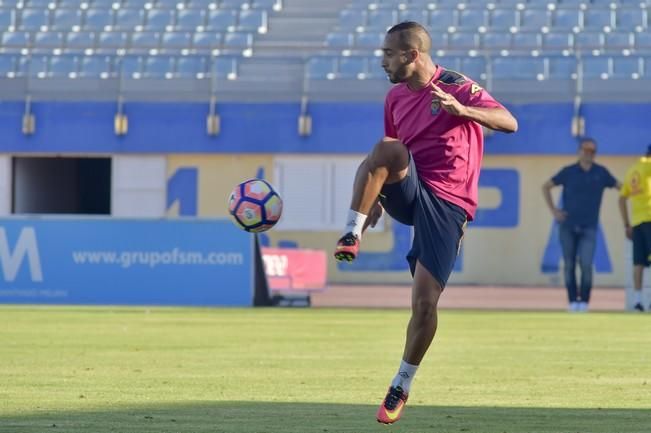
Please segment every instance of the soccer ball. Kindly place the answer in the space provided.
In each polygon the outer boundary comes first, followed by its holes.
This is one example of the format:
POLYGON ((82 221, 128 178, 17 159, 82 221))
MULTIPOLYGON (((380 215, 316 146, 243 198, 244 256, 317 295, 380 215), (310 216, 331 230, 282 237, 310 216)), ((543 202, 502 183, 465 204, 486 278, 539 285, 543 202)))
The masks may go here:
POLYGON ((234 188, 231 193, 228 200, 228 208, 235 224, 239 227, 249 232, 263 232, 270 229, 277 223, 281 216, 283 204, 281 199, 269 183, 261 179, 251 179, 241 183, 234 188))

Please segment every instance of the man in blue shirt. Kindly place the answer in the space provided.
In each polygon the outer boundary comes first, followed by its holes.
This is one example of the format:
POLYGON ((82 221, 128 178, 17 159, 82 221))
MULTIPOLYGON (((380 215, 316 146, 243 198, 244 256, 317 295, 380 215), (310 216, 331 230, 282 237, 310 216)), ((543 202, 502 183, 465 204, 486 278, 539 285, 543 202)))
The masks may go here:
POLYGON ((600 207, 604 188, 614 188, 620 189, 621 185, 604 166, 595 163, 596 143, 593 139, 585 138, 580 141, 577 163, 565 167, 543 185, 543 194, 548 207, 559 224, 559 231, 564 263, 564 277, 568 295, 570 311, 587 311, 592 285, 592 272, 600 207), (562 208, 558 208, 554 205, 551 194, 551 189, 559 185, 563 186, 561 200, 562 208), (577 288, 576 273, 577 256, 581 272, 580 293, 577 288))

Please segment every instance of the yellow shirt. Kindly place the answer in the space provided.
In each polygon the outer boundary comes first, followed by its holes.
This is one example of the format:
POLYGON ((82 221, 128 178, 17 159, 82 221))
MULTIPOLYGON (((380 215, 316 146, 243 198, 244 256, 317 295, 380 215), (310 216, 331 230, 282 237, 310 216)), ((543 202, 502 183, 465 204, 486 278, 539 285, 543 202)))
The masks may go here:
POLYGON ((636 226, 645 222, 651 222, 651 158, 647 157, 643 157, 627 171, 620 193, 621 196, 630 197, 632 208, 631 225, 636 226))

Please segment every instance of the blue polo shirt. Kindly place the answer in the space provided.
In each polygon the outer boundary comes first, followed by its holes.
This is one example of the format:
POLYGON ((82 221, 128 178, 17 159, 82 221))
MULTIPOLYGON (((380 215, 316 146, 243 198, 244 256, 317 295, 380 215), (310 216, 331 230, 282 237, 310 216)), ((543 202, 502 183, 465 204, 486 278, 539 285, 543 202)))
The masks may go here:
POLYGON ((574 226, 591 227, 596 227, 598 223, 599 213, 604 188, 616 187, 617 181, 607 169, 603 166, 593 163, 588 171, 584 171, 578 162, 563 168, 551 179, 554 184, 563 186, 562 195, 562 208, 567 214, 567 218, 564 223, 574 226))

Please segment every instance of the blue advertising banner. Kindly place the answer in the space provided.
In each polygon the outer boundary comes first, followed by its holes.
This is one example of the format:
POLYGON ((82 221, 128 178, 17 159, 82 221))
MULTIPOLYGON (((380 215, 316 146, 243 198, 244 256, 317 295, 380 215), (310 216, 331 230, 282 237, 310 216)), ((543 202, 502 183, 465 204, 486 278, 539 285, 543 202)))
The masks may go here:
POLYGON ((253 298, 253 237, 237 228, 228 220, 142 220, 43 218, 10 218, 0 220, 0 303, 147 305, 228 306, 251 306, 253 298))

